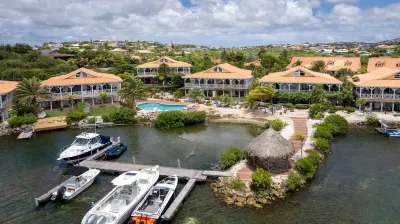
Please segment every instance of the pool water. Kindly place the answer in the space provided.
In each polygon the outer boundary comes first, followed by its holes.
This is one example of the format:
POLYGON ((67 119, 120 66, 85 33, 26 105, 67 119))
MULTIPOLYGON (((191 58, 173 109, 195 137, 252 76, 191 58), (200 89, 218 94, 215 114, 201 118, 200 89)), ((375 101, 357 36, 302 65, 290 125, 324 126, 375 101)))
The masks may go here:
POLYGON ((186 108, 186 106, 181 104, 169 104, 151 103, 141 103, 143 104, 139 104, 136 106, 143 110, 155 110, 153 109, 164 111, 177 110, 181 110, 185 108, 186 108))

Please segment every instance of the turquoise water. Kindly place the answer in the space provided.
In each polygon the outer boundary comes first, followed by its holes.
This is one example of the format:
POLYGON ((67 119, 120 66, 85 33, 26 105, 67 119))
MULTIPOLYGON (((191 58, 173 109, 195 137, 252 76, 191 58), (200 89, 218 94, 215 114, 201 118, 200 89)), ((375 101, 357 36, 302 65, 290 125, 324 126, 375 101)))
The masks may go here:
POLYGON ((151 103, 143 103, 136 106, 143 110, 153 110, 155 109, 163 111, 178 110, 180 110, 186 108, 186 106, 181 104, 175 104, 177 105, 169 104, 151 103))

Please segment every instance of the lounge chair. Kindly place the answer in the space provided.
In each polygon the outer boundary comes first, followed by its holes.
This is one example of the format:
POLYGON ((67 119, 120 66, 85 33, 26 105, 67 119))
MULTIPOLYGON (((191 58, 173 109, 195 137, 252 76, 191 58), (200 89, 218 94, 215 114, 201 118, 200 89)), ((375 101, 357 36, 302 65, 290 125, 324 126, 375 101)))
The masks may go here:
POLYGON ((393 116, 400 116, 400 113, 398 113, 394 111, 393 112, 393 116))

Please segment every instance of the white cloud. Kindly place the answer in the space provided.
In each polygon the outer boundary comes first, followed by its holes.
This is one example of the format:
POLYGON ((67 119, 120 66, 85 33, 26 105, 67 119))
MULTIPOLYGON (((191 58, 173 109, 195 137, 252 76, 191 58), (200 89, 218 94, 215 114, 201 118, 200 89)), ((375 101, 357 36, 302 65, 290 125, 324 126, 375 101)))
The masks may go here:
POLYGON ((324 0, 327 2, 336 4, 337 3, 354 3, 360 1, 358 0, 324 0))
POLYGON ((178 0, 120 0, 116 1, 100 0, 20 0, 6 2, 0 0, 0 42, 10 43, 20 41, 35 43, 46 41, 81 40, 96 39, 135 39, 156 40, 164 42, 196 43, 227 46, 238 45, 252 45, 274 43, 301 42, 319 42, 333 40, 374 40, 382 38, 376 33, 385 33, 385 37, 395 36, 399 26, 396 22, 399 18, 400 4, 396 4, 383 8, 373 8, 363 11, 358 7, 343 3, 355 1, 333 0, 324 0, 331 2, 342 2, 333 7, 331 12, 324 12, 320 7, 320 0, 282 0, 276 1, 254 0, 250 1, 236 0, 191 0, 193 7, 187 8, 178 0), (314 12, 318 7, 319 13, 314 12))

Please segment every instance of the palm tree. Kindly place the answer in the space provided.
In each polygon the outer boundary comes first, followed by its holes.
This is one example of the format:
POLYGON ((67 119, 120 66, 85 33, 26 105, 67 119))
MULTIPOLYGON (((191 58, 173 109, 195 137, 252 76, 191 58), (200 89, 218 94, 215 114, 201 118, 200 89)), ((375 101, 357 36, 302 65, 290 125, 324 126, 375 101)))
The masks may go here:
POLYGON ((193 100, 195 102, 200 102, 203 98, 204 100, 205 96, 203 92, 200 88, 196 87, 191 89, 190 90, 188 94, 188 98, 193 100))
MULTIPOLYGON (((356 101, 356 105, 359 106, 359 110, 361 110, 362 106, 363 108, 366 103, 366 100, 364 99, 360 99, 356 101)), ((365 107, 363 110, 363 114, 365 111, 365 107)))
MULTIPOLYGON (((272 99, 274 95, 275 91, 274 87, 271 85, 265 85, 261 86, 258 86, 250 92, 249 96, 255 100, 260 100, 258 101, 264 102, 269 99, 272 99)), ((265 107, 265 111, 266 113, 266 109, 265 107)))
POLYGON ((294 139, 296 140, 300 140, 301 142, 301 158, 303 158, 303 154, 302 149, 304 139, 305 141, 305 136, 301 133, 295 133, 294 135, 294 139))
POLYGON ((170 72, 170 69, 168 65, 169 64, 163 63, 159 66, 158 73, 158 79, 163 82, 163 86, 165 83, 165 81, 170 72))
POLYGON ((132 75, 130 75, 123 80, 123 87, 119 92, 119 94, 124 101, 130 106, 134 108, 136 107, 136 100, 141 99, 145 96, 146 92, 146 89, 142 81, 132 75))
POLYGON ((15 103, 19 103, 25 105, 30 105, 34 106, 34 112, 36 115, 39 111, 38 103, 44 100, 51 99, 51 97, 50 93, 45 87, 41 86, 41 82, 35 77, 28 79, 24 78, 17 86, 14 92, 13 98, 13 102, 15 103))
POLYGON ((302 62, 303 61, 297 60, 293 65, 292 67, 301 66, 302 62))
POLYGON ((106 93, 108 92, 101 92, 99 95, 101 99, 102 105, 103 106, 104 106, 104 102, 108 94, 106 93))
POLYGON ((72 109, 73 109, 74 101, 74 96, 71 94, 70 93, 67 97, 67 98, 69 101, 72 109))
POLYGON ((321 61, 317 61, 313 62, 312 66, 310 70, 317 72, 323 73, 325 72, 325 68, 326 66, 324 61, 320 60, 321 61))

